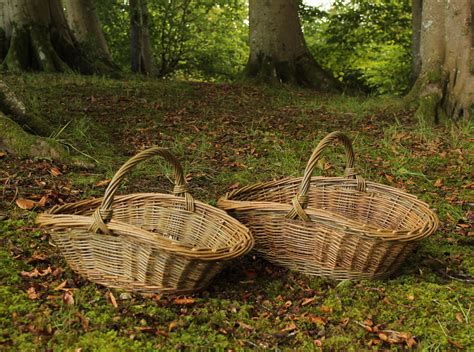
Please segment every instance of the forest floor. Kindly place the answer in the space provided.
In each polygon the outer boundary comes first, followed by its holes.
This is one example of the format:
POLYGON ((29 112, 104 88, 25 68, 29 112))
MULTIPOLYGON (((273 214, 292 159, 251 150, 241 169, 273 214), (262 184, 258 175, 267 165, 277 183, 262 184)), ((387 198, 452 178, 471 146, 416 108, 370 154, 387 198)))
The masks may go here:
MULTIPOLYGON (((62 75, 4 76, 5 81, 25 102, 30 110, 47 117, 57 131, 51 137, 78 151, 95 166, 86 168, 42 159, 20 159, 4 153, 0 155, 0 349, 16 351, 44 350, 65 351, 146 351, 155 349, 282 350, 329 350, 402 349, 439 350, 474 349, 473 320, 474 277, 473 234, 473 143, 472 125, 445 125, 432 129, 422 129, 413 118, 413 111, 394 98, 337 96, 290 88, 277 89, 236 85, 131 79, 124 80, 62 75), (206 291, 187 297, 159 296, 146 298, 93 284, 73 273, 49 241, 49 235, 34 224, 35 215, 54 205, 102 195, 107 182, 122 163, 139 150, 151 145, 168 146, 184 165, 193 197, 212 204, 229 189, 261 181, 301 175, 312 150, 323 136, 334 129, 344 131, 353 139, 357 166, 366 179, 400 188, 418 196, 438 212, 442 224, 435 234, 421 242, 419 248, 393 278, 382 281, 335 281, 325 278, 309 277, 274 266, 251 254, 233 263, 214 280, 206 291)), ((168 192, 170 187, 163 164, 154 161, 138 168, 119 191, 123 194, 135 192, 168 192)), ((343 161, 341 149, 335 148, 326 154, 321 167, 328 176, 341 174, 343 161)))

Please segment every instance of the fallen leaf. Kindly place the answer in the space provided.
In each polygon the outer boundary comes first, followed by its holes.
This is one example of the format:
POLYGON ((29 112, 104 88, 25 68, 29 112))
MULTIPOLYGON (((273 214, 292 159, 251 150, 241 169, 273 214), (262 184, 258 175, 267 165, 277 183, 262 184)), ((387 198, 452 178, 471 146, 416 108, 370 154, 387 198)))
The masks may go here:
POLYGON ((347 316, 346 318, 341 319, 340 325, 343 327, 346 327, 350 320, 347 316))
POLYGON ((313 323, 323 325, 323 326, 326 325, 327 321, 327 319, 323 317, 318 316, 314 316, 312 315, 308 317, 310 322, 313 323))
POLYGON ((334 310, 330 307, 326 306, 322 306, 319 308, 321 312, 328 313, 330 313, 334 310))
POLYGON ((155 332, 156 335, 161 336, 168 337, 169 335, 168 333, 162 330, 158 329, 155 332))
POLYGON ((168 331, 170 332, 174 330, 175 330, 178 325, 177 321, 175 320, 171 322, 168 327, 168 331))
POLYGON ((410 338, 406 340, 406 343, 409 348, 411 348, 416 344, 416 340, 414 338, 410 338))
POLYGON ((443 186, 443 180, 440 178, 436 180, 434 184, 435 187, 439 188, 443 186))
POLYGON ((410 301, 414 301, 415 299, 414 295, 411 294, 407 296, 407 299, 410 301))
POLYGON ((46 196, 42 196, 40 200, 37 203, 38 206, 41 207, 45 207, 49 197, 48 195, 44 195, 46 196))
POLYGON ((286 301, 284 305, 285 308, 289 308, 292 304, 292 301, 286 301))
POLYGON ((33 208, 36 204, 36 202, 29 199, 26 199, 20 198, 16 200, 16 205, 22 209, 29 210, 33 208))
POLYGON ((196 300, 195 298, 191 297, 184 297, 180 298, 176 298, 174 299, 174 303, 180 305, 187 305, 194 304, 196 300))
POLYGON ((8 154, 6 152, 2 151, 0 151, 0 158, 2 158, 6 156, 8 154))
POLYGON ((54 167, 52 168, 51 168, 50 172, 52 176, 56 177, 62 175, 62 173, 59 168, 55 167, 54 167))
POLYGON ((98 187, 102 187, 108 185, 111 181, 111 179, 105 179, 107 180, 103 180, 98 182, 93 186, 98 187))
POLYGON ((64 280, 64 281, 52 290, 57 291, 64 289, 67 283, 67 280, 64 280))
POLYGON ((240 327, 241 327, 247 330, 253 331, 255 328, 250 325, 247 324, 243 322, 239 321, 238 323, 240 327))
POLYGON ((300 304, 303 306, 305 306, 315 301, 316 298, 314 297, 310 298, 306 298, 302 300, 304 301, 300 304))
POLYGON ((80 319, 82 327, 86 332, 89 328, 89 319, 83 315, 79 312, 76 312, 76 316, 80 319))
POLYGON ((33 278, 31 277, 35 278, 33 277, 38 277, 40 274, 37 268, 35 268, 35 269, 29 272, 23 271, 21 272, 21 276, 26 277, 33 278))
POLYGON ((392 183, 394 178, 393 177, 393 176, 387 174, 383 174, 385 175, 385 177, 389 183, 392 183))
POLYGON ((43 261, 47 259, 49 257, 45 254, 39 254, 35 251, 33 255, 27 260, 27 263, 30 263, 36 261, 43 261))
POLYGON ((460 313, 456 313, 455 317, 456 317, 457 320, 461 323, 465 322, 464 321, 464 318, 462 314, 460 313))
POLYGON ((62 299, 65 304, 70 305, 74 305, 74 301, 73 294, 72 292, 68 290, 67 292, 66 290, 62 296, 62 299))
POLYGON ((289 324, 284 328, 280 331, 283 333, 283 332, 287 332, 292 331, 297 329, 297 327, 295 323, 291 323, 289 324))
POLYGON ((459 349, 464 349, 464 346, 460 344, 460 343, 449 338, 448 337, 448 342, 453 345, 459 349))
POLYGON ((116 308, 118 308, 118 305, 114 296, 112 292, 109 292, 109 298, 112 305, 116 308))
POLYGON ((28 298, 34 300, 38 298, 38 296, 34 287, 30 287, 27 291, 28 298))

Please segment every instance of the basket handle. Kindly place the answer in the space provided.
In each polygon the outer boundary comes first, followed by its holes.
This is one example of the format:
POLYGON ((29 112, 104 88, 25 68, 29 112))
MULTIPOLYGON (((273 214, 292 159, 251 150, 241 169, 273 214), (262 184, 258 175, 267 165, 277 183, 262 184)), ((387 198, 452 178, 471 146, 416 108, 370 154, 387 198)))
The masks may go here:
POLYGON ((174 177, 174 188, 172 193, 179 196, 184 196, 185 200, 185 209, 189 211, 194 211, 194 199, 187 191, 187 183, 185 179, 181 165, 178 161, 167 149, 158 147, 153 147, 140 152, 127 161, 115 174, 107 188, 101 204, 93 214, 94 221, 88 230, 98 233, 99 229, 102 233, 108 234, 112 234, 106 225, 112 217, 113 212, 112 207, 115 194, 120 184, 125 176, 129 171, 131 169, 140 162, 157 155, 161 156, 173 167, 174 177))
POLYGON ((345 177, 351 179, 357 179, 357 190, 362 191, 366 190, 365 180, 358 174, 354 168, 354 161, 355 157, 351 141, 346 135, 338 131, 336 131, 329 134, 321 140, 313 152, 308 162, 297 194, 292 200, 293 207, 287 215, 286 217, 292 219, 299 217, 306 222, 311 220, 304 210, 307 206, 308 200, 308 194, 310 186, 312 173, 322 153, 328 146, 336 141, 341 142, 344 146, 346 157, 345 177))

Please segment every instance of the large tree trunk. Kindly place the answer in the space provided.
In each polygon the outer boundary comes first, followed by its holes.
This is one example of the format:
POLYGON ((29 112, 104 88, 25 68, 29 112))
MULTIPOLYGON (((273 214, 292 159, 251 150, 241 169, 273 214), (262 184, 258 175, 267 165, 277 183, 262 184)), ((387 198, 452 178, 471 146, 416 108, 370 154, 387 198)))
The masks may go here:
POLYGON ((330 74, 326 72, 317 64, 307 48, 303 35, 298 14, 298 0, 249 0, 250 57, 244 73, 246 77, 265 82, 291 83, 318 88, 326 90, 338 87, 338 83, 330 74))
POLYGON ((440 0, 436 1, 422 0, 421 4, 422 12, 421 20, 419 24, 420 34, 419 56, 421 63, 420 73, 410 93, 410 97, 417 97, 419 101, 419 107, 416 114, 419 119, 426 122, 433 121, 438 122, 443 115, 455 119, 462 117, 468 118, 472 112, 474 97, 474 42, 473 19, 474 5, 472 0, 440 0))
POLYGON ((132 72, 145 74, 148 75, 154 75, 156 72, 156 68, 153 57, 149 31, 149 14, 146 0, 130 0, 131 37, 131 68, 132 72))
POLYGON ((67 23, 62 5, 61 0, 0 0, 0 33, 4 34, 2 45, 5 56, 3 63, 4 68, 13 71, 36 70, 51 72, 62 72, 74 69, 84 73, 102 73, 105 66, 104 63, 91 60, 87 57, 86 52, 80 49, 78 43, 70 29, 67 23))
POLYGON ((109 51, 107 43, 93 2, 92 0, 67 0, 67 6, 68 22, 70 27, 73 31, 76 38, 83 48, 95 57, 108 63, 113 67, 113 61, 109 51))

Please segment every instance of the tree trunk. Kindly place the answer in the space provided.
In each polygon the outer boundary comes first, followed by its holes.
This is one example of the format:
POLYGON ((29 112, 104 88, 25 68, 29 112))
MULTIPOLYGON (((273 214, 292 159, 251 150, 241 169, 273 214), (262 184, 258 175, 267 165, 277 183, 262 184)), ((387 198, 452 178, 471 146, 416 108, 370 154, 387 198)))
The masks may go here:
POLYGON ((414 84, 421 71, 420 41, 421 32, 422 12, 422 0, 413 0, 412 3, 412 69, 410 81, 412 86, 414 84))
POLYGON ((68 22, 76 38, 83 48, 95 57, 108 63, 113 67, 113 61, 109 51, 108 47, 94 4, 92 0, 67 0, 67 6, 68 22))
POLYGON ((153 57, 149 31, 149 14, 146 0, 130 0, 131 37, 131 68, 132 72, 145 74, 148 75, 154 75, 156 72, 156 68, 153 57))
POLYGON ((454 119, 462 117, 467 119, 472 113, 474 98, 474 42, 473 19, 474 5, 472 0, 442 0, 436 1, 422 0, 422 15, 420 35, 420 45, 419 52, 421 64, 420 73, 410 93, 410 97, 418 97, 419 105, 416 115, 420 120, 428 122, 433 121, 438 122, 444 116, 454 119))
POLYGON ((47 157, 66 160, 69 159, 67 153, 59 143, 50 139, 31 134, 25 131, 20 124, 25 125, 30 129, 34 127, 46 130, 48 125, 38 117, 28 115, 25 106, 7 86, 7 85, 0 80, 0 149, 19 156, 26 157, 34 156, 39 157, 47 157))
POLYGON ((249 0, 249 7, 250 57, 244 73, 246 77, 269 83, 291 83, 318 88, 325 90, 333 89, 339 86, 338 81, 333 78, 331 74, 327 73, 317 64, 307 48, 303 35, 298 14, 298 2, 294 0, 249 0))
POLYGON ((3 57, 3 67, 11 71, 37 70, 51 72, 64 72, 73 69, 85 73, 102 73, 107 65, 102 62, 90 60, 85 51, 81 50, 72 32, 68 26, 64 13, 61 0, 0 0, 0 33, 4 33, 5 57, 3 57))

